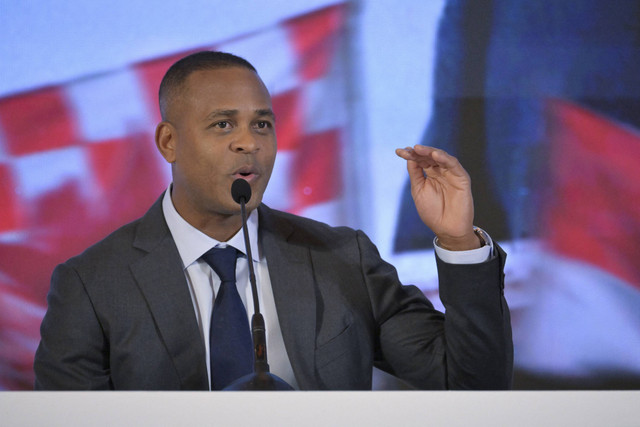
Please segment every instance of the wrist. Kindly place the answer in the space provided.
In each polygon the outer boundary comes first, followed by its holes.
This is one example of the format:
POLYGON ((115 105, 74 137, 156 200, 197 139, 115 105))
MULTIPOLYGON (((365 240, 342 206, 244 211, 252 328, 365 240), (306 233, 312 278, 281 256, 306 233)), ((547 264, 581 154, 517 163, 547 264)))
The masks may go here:
POLYGON ((478 249, 489 244, 490 239, 482 229, 474 226, 471 232, 459 237, 453 236, 436 236, 435 243, 442 248, 451 251, 462 251, 478 249))

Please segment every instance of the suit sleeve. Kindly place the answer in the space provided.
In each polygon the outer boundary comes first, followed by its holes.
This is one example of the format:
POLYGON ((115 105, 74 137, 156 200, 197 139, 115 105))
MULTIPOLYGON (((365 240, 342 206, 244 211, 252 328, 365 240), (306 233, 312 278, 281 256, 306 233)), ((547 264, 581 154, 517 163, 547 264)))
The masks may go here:
POLYGON ((50 291, 47 298, 48 308, 41 326, 41 340, 35 356, 34 365, 35 377, 35 390, 93 390, 110 389, 109 360, 108 344, 89 297, 77 272, 66 264, 61 264, 53 272, 50 291))
POLYGON ((496 244, 496 255, 484 263, 465 265, 447 264, 437 258, 440 297, 445 309, 445 336, 447 343, 448 388, 461 389, 510 389, 512 385, 513 359, 513 349, 510 313, 504 295, 504 265, 507 254, 496 244))
POLYGON ((509 311, 503 295, 503 270, 505 255, 498 246, 496 255, 484 263, 471 265, 453 265, 437 260, 440 285, 440 297, 446 309, 445 314, 436 311, 420 290, 413 286, 402 286, 393 267, 381 259, 375 247, 363 233, 359 232, 358 238, 361 251, 363 271, 371 301, 374 316, 379 328, 376 346, 376 365, 419 389, 507 389, 511 387, 513 356, 509 311))

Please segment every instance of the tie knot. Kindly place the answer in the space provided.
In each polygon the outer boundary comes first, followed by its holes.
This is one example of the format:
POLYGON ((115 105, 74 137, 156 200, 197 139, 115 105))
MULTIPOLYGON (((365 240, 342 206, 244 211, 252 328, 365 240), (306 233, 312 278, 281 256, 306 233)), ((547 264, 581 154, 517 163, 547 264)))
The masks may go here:
POLYGON ((236 282, 235 273, 237 256, 239 252, 234 248, 230 246, 223 248, 212 248, 201 257, 216 273, 220 278, 222 282, 236 282))

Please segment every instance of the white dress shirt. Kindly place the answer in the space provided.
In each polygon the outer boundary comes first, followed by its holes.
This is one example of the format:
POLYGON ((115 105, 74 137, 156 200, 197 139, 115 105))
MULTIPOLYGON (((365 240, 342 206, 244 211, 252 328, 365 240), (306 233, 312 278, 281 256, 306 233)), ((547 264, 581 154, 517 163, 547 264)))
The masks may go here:
MULTIPOLYGON (((249 277, 249 271, 242 229, 226 242, 220 242, 206 235, 191 225, 178 214, 171 200, 169 187, 163 198, 163 212, 168 226, 179 252, 206 351, 206 362, 210 380, 210 352, 209 333, 211 314, 214 300, 220 285, 220 279, 210 266, 199 257, 214 247, 232 246, 246 255, 237 259, 236 270, 236 282, 239 294, 247 310, 250 325, 253 312, 253 300, 249 277)), ((271 372, 281 378, 297 390, 298 388, 283 340, 276 309, 266 260, 258 240, 258 213, 255 209, 250 215, 247 222, 261 310, 265 320, 268 357, 271 372)))

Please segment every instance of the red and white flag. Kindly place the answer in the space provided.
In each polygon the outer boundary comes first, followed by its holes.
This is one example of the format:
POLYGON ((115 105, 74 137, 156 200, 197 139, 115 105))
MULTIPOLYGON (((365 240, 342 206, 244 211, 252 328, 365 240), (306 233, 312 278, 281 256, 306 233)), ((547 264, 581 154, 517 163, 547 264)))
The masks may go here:
POLYGON ((87 76, 60 86, 49 87, 0 99, 0 274, 0 389, 31 389, 33 384, 32 359, 39 341, 39 326, 45 311, 50 275, 55 265, 76 254, 120 226, 142 215, 162 192, 170 181, 169 169, 155 148, 153 133, 159 118, 157 92, 161 78, 170 65, 178 59, 196 50, 222 50, 245 57, 256 67, 271 93, 277 118, 278 154, 272 178, 264 200, 271 207, 309 216, 330 223, 344 223, 342 191, 344 179, 341 163, 348 112, 345 93, 344 32, 347 11, 345 5, 336 5, 288 20, 272 27, 230 40, 212 41, 211 45, 176 53, 95 76, 87 76))
POLYGON ((519 367, 535 372, 566 377, 597 377, 622 379, 630 375, 637 377, 640 371, 640 134, 637 130, 574 103, 556 99, 547 103, 548 122, 547 133, 550 148, 549 185, 544 211, 544 246, 532 263, 530 288, 531 303, 517 316, 516 357, 519 367))

